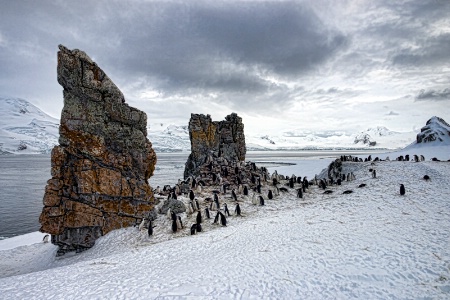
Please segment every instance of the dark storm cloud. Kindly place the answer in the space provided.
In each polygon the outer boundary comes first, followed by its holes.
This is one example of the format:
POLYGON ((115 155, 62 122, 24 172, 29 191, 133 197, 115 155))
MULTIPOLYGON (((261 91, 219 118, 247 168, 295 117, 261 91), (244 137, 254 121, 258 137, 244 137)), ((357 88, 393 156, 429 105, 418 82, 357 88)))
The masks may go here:
POLYGON ((144 14, 136 16, 138 20, 147 20, 133 25, 132 31, 140 34, 122 34, 122 44, 127 46, 127 55, 120 58, 121 69, 130 73, 138 73, 152 77, 156 88, 162 89, 168 94, 182 92, 187 89, 214 92, 252 92, 262 94, 268 92, 272 83, 266 80, 266 76, 287 78, 304 74, 328 59, 345 45, 346 38, 337 32, 325 28, 313 12, 300 4, 288 2, 261 2, 257 3, 243 2, 226 2, 217 4, 192 3, 184 4, 159 3, 150 9, 159 11, 158 18, 146 19, 144 14))
POLYGON ((446 89, 441 90, 427 89, 429 90, 422 89, 419 93, 415 98, 418 101, 428 101, 426 100, 433 101, 450 101, 450 89, 446 87, 446 89))
POLYGON ((406 6, 398 4, 394 1, 391 2, 392 7, 398 14, 401 18, 391 22, 391 29, 385 28, 384 33, 394 37, 391 42, 400 44, 392 54, 392 61, 394 65, 416 66, 419 67, 431 67, 448 62, 448 54, 450 51, 450 34, 439 29, 439 22, 448 20, 448 13, 450 10, 450 1, 444 0, 437 0, 435 1, 408 1, 406 6), (408 46, 401 46, 400 41, 408 46))
POLYGON ((45 62, 50 57, 54 64, 58 44, 62 43, 70 48, 79 48, 92 57, 114 79, 116 75, 120 84, 128 84, 140 77, 146 77, 147 87, 162 91, 165 97, 182 93, 190 94, 201 93, 237 93, 263 95, 277 89, 272 81, 267 80, 267 76, 286 79, 296 78, 318 67, 346 45, 346 38, 337 31, 325 27, 312 10, 303 4, 294 2, 197 2, 83 1, 79 2, 49 1, 8 1, 2 5, 1 32, 9 46, 1 48, 1 64, 9 69, 9 82, 26 68, 14 70, 14 62, 9 59, 18 48, 32 55, 22 58, 28 63, 45 62))

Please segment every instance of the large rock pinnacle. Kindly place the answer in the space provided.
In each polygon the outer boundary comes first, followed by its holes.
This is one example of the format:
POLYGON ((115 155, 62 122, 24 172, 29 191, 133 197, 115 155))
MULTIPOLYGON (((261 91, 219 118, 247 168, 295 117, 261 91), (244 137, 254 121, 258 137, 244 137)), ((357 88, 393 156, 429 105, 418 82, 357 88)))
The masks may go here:
POLYGON ((40 217, 41 231, 52 234, 52 242, 60 247, 60 253, 92 247, 96 239, 114 229, 133 225, 146 216, 154 208, 154 197, 147 180, 153 175, 156 162, 156 155, 150 142, 146 137, 147 117, 145 113, 126 104, 122 93, 102 70, 81 50, 69 50, 60 44, 58 55, 58 81, 64 89, 64 106, 61 117, 59 145, 53 148, 51 159, 51 178, 47 183, 43 201, 44 207, 40 217))
POLYGON ((235 112, 226 117, 224 121, 212 121, 210 115, 192 114, 189 123, 189 132, 191 143, 191 153, 185 166, 184 177, 193 176, 197 176, 203 164, 208 161, 208 158, 224 158, 229 161, 241 162, 245 160, 246 149, 244 131, 244 125, 241 118, 235 112))

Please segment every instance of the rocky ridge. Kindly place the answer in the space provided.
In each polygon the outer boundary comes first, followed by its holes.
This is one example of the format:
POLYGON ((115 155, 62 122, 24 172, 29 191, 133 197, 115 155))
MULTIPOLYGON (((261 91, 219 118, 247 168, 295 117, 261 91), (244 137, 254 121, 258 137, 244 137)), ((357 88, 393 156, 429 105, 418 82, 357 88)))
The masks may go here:
POLYGON ((445 121, 441 118, 434 116, 426 122, 425 126, 421 128, 421 132, 417 134, 416 141, 418 144, 423 143, 430 143, 432 142, 437 143, 441 142, 450 141, 450 125, 445 121))
POLYGON ((40 217, 41 231, 52 234, 52 243, 58 245, 60 254, 74 250, 82 250, 93 246, 96 239, 114 229, 134 225, 147 215, 154 208, 154 199, 152 190, 148 183, 149 177, 153 175, 156 162, 156 155, 150 142, 146 137, 147 117, 145 113, 126 104, 122 93, 103 71, 81 50, 70 50, 60 44, 58 55, 58 81, 64 89, 64 106, 61 117, 59 145, 54 147, 51 153, 51 173, 52 179, 48 180, 43 201, 44 207, 40 217))

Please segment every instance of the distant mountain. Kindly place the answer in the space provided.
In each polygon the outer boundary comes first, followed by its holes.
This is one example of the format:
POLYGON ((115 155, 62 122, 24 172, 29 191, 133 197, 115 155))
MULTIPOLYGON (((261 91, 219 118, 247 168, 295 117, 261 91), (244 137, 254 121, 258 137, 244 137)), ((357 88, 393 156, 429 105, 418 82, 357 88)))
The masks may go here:
MULTIPOLYGON (((257 135, 246 134, 246 142, 247 150, 309 150, 324 149, 328 150, 339 149, 396 149, 403 148, 414 140, 417 132, 399 132, 391 131, 385 127, 374 127, 358 133, 350 133, 339 131, 323 131, 317 132, 297 130, 287 130, 277 135, 269 135, 265 134, 257 135)), ((58 144, 59 131, 58 133, 59 121, 49 116, 36 107, 25 100, 16 98, 0 98, 0 153, 49 153, 54 145, 58 144)), ((158 123, 148 124, 148 137, 156 152, 169 152, 190 151, 190 143, 188 125, 181 125, 158 123)), ((445 136, 445 129, 450 127, 441 119, 437 118, 435 123, 433 117, 421 131, 422 140, 441 139, 445 136), (425 127, 429 128, 435 135, 431 134, 425 127)))
POLYGON ((450 145, 450 125, 441 118, 435 116, 428 120, 425 126, 421 128, 421 132, 417 135, 416 139, 416 143, 420 144, 421 143, 431 143, 440 144, 442 143, 450 145))
POLYGON ((24 154, 49 153, 54 145, 58 144, 59 132, 59 120, 48 115, 35 106, 23 99, 15 98, 0 97, 0 154, 14 153, 15 154, 24 154))
POLYGON ((190 151, 191 148, 189 136, 188 126, 180 126, 172 124, 156 123, 151 124, 147 127, 148 137, 151 142, 153 147, 156 152, 171 152, 190 151))
POLYGON ((250 136, 246 135, 246 140, 247 148, 251 150, 304 150, 327 149, 366 149, 370 148, 395 149, 402 148, 411 143, 417 132, 399 132, 391 131, 385 127, 374 127, 358 133, 351 134, 339 131, 333 131, 315 132, 294 130, 282 132, 280 136, 270 136, 266 135, 260 136, 250 136))

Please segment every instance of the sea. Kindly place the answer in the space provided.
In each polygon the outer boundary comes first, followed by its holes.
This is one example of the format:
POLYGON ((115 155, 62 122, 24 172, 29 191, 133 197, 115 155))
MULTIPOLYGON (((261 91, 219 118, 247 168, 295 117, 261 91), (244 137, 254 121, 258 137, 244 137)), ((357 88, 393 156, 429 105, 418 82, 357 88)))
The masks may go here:
MULTIPOLYGON (((50 155, 0 155, 0 240, 32 232, 38 231, 40 227, 38 219, 43 207, 43 197, 47 180, 51 178, 50 171, 50 155)), ((367 151, 332 151, 319 150, 315 151, 248 151, 245 160, 255 162, 259 166, 266 166, 270 173, 277 169, 279 174, 303 176, 308 175, 310 179, 316 174, 320 173, 331 161, 343 154, 360 155, 366 156, 372 154, 367 151), (299 174, 300 169, 303 173, 299 174)), ((157 163, 155 171, 149 182, 153 188, 167 184, 174 185, 178 180, 183 178, 184 166, 190 152, 177 152, 173 153, 157 153, 157 163)))

